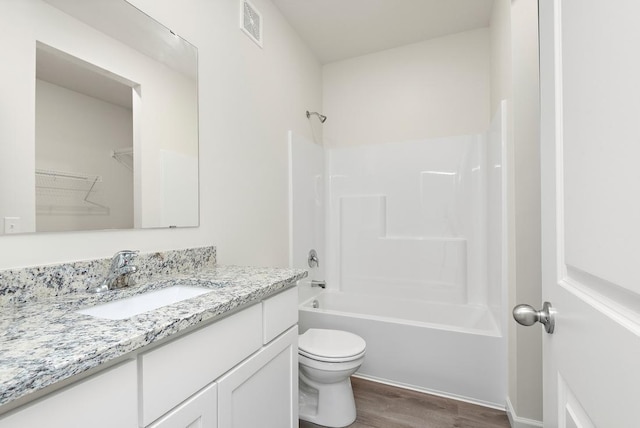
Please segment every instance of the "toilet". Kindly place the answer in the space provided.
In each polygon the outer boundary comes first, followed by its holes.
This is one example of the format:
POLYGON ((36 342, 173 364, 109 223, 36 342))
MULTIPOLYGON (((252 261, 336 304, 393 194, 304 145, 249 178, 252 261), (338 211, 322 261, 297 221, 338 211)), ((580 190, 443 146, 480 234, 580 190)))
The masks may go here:
POLYGON ((309 329, 299 337, 299 415, 300 419, 319 425, 329 427, 346 427, 356 420, 356 411, 354 398, 350 380, 350 376, 358 370, 364 359, 366 344, 364 340, 357 335, 345 331, 324 329, 309 329))

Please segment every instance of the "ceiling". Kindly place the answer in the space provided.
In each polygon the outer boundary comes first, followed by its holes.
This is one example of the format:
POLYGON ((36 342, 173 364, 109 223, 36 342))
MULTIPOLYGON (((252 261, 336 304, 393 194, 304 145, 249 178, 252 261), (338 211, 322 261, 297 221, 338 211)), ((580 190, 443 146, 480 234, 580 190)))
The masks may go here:
POLYGON ((286 18, 323 64, 375 52, 450 34, 489 26, 493 0, 272 0, 286 18))
POLYGON ((63 52, 38 42, 36 49, 36 78, 98 99, 130 109, 132 108, 132 88, 112 73, 106 71, 63 52))

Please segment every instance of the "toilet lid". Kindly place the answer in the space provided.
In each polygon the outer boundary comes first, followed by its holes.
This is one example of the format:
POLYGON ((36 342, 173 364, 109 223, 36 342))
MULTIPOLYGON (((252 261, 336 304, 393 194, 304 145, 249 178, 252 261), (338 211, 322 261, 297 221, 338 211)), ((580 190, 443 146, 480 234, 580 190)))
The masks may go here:
POLYGON ((298 345, 300 353, 313 359, 329 361, 342 361, 349 360, 360 357, 365 352, 366 343, 362 338, 352 333, 338 330, 318 329, 310 329, 300 336, 298 345))

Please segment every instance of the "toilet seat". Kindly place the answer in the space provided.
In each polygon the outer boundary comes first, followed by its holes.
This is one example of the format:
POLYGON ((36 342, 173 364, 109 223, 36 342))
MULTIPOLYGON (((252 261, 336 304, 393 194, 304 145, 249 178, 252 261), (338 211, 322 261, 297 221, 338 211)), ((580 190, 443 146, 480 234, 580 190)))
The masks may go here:
POLYGON ((364 356, 366 346, 366 342, 360 337, 354 334, 345 331, 324 329, 309 329, 303 334, 299 336, 299 354, 311 359, 324 362, 346 362, 356 360, 364 356))
POLYGON ((344 363, 354 361, 360 359, 365 355, 364 351, 361 353, 354 356, 337 358, 330 358, 322 356, 319 356, 307 353, 303 351, 299 350, 299 355, 315 361, 321 362, 334 363, 344 363))

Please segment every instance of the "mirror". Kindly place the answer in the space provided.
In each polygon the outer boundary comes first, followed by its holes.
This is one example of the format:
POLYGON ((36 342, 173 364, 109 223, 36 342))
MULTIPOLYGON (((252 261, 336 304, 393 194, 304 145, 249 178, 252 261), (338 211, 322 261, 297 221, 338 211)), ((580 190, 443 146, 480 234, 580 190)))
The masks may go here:
POLYGON ((0 19, 15 45, 4 53, 3 63, 11 65, 0 70, 0 90, 7 95, 0 103, 0 220, 4 220, 4 233, 12 233, 197 226, 199 221, 198 178, 197 69, 197 51, 195 47, 124 0, 22 0, 0 3, 0 19))

